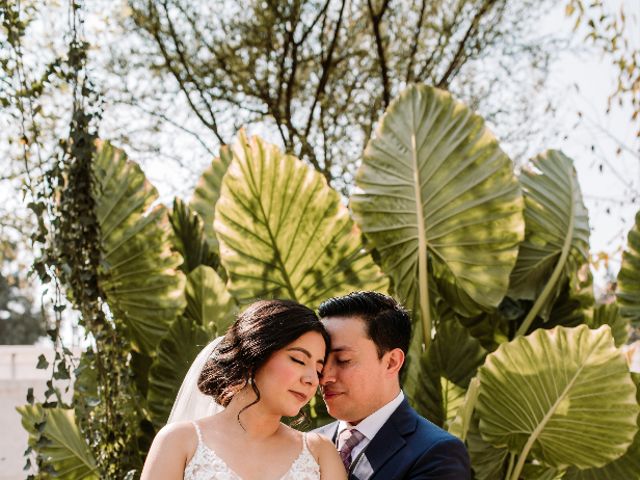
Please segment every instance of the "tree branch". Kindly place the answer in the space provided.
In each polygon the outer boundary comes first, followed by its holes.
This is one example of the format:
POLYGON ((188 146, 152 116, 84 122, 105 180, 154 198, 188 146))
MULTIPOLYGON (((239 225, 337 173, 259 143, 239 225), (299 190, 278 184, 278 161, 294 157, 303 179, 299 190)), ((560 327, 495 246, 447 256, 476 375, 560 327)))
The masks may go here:
POLYGON ((388 68, 386 63, 384 47, 380 29, 382 18, 391 0, 384 0, 379 12, 375 12, 372 4, 372 0, 367 0, 376 44, 379 63, 381 71, 383 92, 383 102, 385 109, 390 102, 390 91, 388 75, 388 68))
POLYGON ((198 83, 190 72, 189 63, 186 58, 182 49, 180 40, 176 32, 167 7, 166 1, 162 1, 161 4, 164 10, 173 42, 181 64, 184 69, 188 81, 195 87, 209 114, 211 119, 208 127, 213 131, 221 144, 226 144, 226 143, 220 134, 212 107, 206 99, 198 83))
POLYGON ((315 93, 314 98, 308 117, 304 135, 307 137, 310 131, 313 119, 314 112, 317 104, 323 94, 331 71, 333 54, 337 43, 342 22, 344 9, 347 2, 343 0, 333 37, 328 50, 326 58, 321 63, 322 73, 315 93))
POLYGON ((465 34, 459 43, 456 52, 447 69, 440 79, 436 84, 437 87, 447 89, 450 79, 450 78, 463 62, 463 58, 467 45, 468 40, 475 34, 482 18, 489 10, 496 0, 486 0, 474 16, 465 34))

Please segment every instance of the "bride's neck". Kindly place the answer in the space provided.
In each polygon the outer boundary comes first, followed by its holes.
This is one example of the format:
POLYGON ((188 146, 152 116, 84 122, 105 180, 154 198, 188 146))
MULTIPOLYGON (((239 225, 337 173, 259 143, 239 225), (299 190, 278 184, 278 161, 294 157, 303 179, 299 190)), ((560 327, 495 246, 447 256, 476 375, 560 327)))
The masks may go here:
POLYGON ((229 423, 229 427, 234 428, 254 439, 263 439, 269 437, 277 432, 281 425, 281 416, 267 411, 261 401, 250 406, 249 405, 255 401, 256 397, 253 392, 242 391, 235 395, 229 404, 221 414, 223 413, 229 423), (243 409, 248 406, 244 411, 243 409))

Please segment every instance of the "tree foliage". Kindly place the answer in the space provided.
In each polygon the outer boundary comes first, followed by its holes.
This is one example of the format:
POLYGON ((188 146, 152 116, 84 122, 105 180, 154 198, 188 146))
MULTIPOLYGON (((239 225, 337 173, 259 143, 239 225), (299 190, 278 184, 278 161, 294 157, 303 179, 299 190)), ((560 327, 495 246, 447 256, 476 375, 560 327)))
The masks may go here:
POLYGON ((25 291, 20 289, 20 280, 17 274, 4 275, 0 272, 0 345, 9 345, 32 344, 45 334, 45 319, 40 311, 34 308, 33 300, 27 295, 25 291))
MULTIPOLYGON (((131 1, 131 21, 125 18, 124 26, 140 36, 140 42, 117 57, 123 72, 150 70, 168 80, 185 99, 192 113, 220 144, 227 144, 241 125, 264 124, 287 151, 307 161, 339 187, 350 184, 360 154, 372 132, 375 122, 394 97, 410 83, 421 82, 451 90, 473 106, 483 106, 489 116, 498 111, 495 105, 487 105, 490 97, 504 97, 510 89, 500 61, 508 65, 527 57, 542 73, 552 51, 548 44, 525 41, 540 3, 491 0, 392 2, 388 0, 297 0, 292 2, 224 1, 222 5, 179 0, 131 1), (481 61, 491 63, 495 68, 477 69, 481 61), (504 84, 501 92, 493 91, 495 82, 504 84)), ((128 92, 126 103, 141 104, 150 97, 137 92, 128 92)))

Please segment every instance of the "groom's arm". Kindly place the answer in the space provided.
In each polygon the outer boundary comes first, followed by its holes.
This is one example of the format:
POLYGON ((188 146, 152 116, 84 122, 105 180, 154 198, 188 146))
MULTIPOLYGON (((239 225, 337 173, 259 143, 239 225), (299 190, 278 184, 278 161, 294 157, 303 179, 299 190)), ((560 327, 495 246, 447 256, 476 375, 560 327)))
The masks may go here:
POLYGON ((471 480, 470 463, 468 453, 463 443, 458 438, 448 438, 437 442, 418 459, 403 479, 408 480, 471 480))

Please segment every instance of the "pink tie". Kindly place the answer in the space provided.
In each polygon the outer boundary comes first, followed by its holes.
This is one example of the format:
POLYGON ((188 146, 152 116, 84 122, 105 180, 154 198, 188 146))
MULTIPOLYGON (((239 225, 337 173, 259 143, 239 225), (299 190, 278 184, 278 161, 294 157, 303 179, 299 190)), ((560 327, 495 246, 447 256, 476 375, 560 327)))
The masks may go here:
POLYGON ((345 429, 339 434, 338 443, 338 450, 343 463, 346 469, 348 470, 352 460, 351 455, 353 448, 361 442, 364 437, 362 433, 355 429, 345 429))

